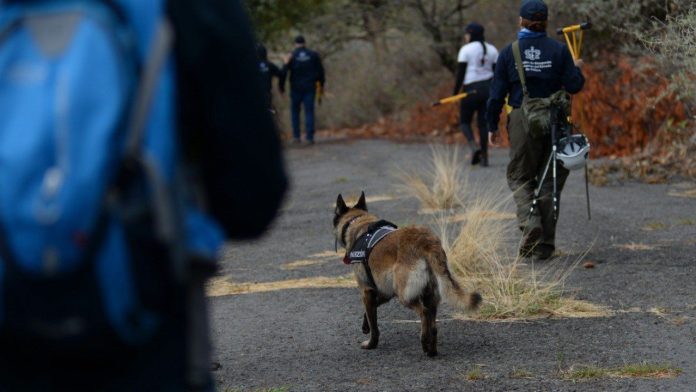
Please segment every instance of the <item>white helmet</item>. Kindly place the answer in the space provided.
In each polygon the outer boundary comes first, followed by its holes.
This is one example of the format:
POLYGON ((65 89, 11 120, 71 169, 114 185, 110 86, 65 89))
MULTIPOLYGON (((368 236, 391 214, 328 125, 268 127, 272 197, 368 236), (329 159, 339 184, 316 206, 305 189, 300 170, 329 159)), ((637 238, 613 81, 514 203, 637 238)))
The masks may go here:
POLYGON ((567 170, 575 170, 584 167, 589 156, 590 144, 587 138, 581 134, 575 134, 561 139, 558 143, 557 148, 557 158, 567 170))

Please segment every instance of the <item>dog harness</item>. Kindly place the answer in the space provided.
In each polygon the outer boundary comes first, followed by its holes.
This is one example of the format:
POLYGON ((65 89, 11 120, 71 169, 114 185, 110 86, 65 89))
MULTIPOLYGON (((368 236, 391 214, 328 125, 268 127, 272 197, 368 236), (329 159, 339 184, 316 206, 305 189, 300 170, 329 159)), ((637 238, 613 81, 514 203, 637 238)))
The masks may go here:
POLYGON ((396 225, 385 220, 380 221, 370 224, 367 231, 358 238, 353 245, 347 252, 343 260, 344 264, 348 265, 362 263, 365 269, 370 285, 373 289, 377 288, 376 284, 369 265, 369 257, 372 250, 381 240, 398 229, 396 225))

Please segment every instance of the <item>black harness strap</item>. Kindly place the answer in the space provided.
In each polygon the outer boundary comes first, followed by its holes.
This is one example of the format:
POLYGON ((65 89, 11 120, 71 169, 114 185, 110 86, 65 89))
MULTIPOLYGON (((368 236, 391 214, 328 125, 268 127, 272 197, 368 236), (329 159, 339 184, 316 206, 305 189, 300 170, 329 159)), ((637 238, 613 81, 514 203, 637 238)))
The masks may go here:
POLYGON ((383 239, 388 235, 395 231, 398 227, 394 224, 385 220, 381 220, 371 224, 366 232, 357 238, 351 249, 347 251, 344 261, 345 264, 352 264, 361 263, 364 267, 368 282, 372 289, 377 290, 377 286, 369 264, 369 257, 374 247, 383 239))

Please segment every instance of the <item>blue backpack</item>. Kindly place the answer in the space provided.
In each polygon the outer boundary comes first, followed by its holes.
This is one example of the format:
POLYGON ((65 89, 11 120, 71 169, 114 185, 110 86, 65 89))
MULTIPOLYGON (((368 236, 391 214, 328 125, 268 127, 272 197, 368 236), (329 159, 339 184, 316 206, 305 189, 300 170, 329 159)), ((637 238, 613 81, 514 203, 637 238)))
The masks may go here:
POLYGON ((183 284, 194 260, 214 260, 225 238, 217 224, 196 207, 180 152, 174 112, 175 94, 171 28, 165 19, 164 0, 28 0, 0 3, 0 335, 3 339, 44 343, 59 348, 101 348, 108 341, 135 347, 152 339, 172 306, 173 293, 183 284))

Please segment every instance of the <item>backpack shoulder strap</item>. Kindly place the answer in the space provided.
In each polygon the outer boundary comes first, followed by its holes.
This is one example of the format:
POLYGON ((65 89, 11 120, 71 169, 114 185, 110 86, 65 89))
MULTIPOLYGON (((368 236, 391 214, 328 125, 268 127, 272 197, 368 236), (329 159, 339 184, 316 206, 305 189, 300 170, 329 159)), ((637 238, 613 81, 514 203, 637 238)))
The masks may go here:
POLYGON ((522 61, 520 49, 519 40, 516 40, 512 45, 513 56, 514 56, 516 66, 520 79, 523 91, 524 96, 528 96, 528 91, 526 83, 526 79, 522 61))
POLYGON ((128 130, 129 134, 127 144, 128 153, 133 157, 139 157, 143 137, 145 130, 148 117, 159 79, 161 71, 164 68, 173 45, 174 37, 174 32, 171 23, 168 18, 162 18, 159 22, 150 50, 147 57, 140 84, 138 88, 137 92, 130 116, 130 122, 128 130))

